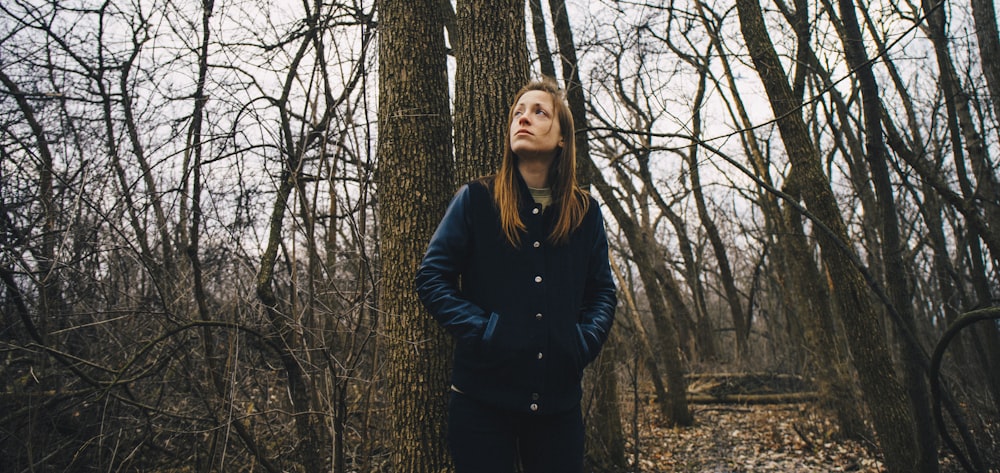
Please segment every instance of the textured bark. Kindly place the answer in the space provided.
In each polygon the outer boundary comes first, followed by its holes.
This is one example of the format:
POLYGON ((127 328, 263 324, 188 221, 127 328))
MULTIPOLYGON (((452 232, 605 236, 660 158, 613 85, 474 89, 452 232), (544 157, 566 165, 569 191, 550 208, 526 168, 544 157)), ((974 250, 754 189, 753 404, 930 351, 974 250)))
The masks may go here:
MULTIPOLYGON (((575 45, 567 9, 564 0, 550 0, 549 4, 553 19, 553 31, 556 37, 561 64, 564 86, 576 129, 576 144, 577 161, 582 162, 590 159, 590 147, 586 131, 588 127, 586 115, 586 102, 580 78, 575 45)), ((582 186, 587 186, 591 182, 585 165, 578 165, 578 179, 582 186)))
POLYGON ((419 473, 444 471, 451 467, 445 445, 445 421, 451 341, 422 308, 413 287, 414 274, 430 237, 444 211, 452 193, 451 138, 443 22, 437 0, 384 0, 377 5, 380 17, 379 70, 379 163, 378 174, 382 272, 379 301, 386 354, 386 381, 385 398, 388 408, 385 424, 390 461, 394 471, 419 473))
POLYGON ((935 473, 939 470, 937 433, 932 418, 929 388, 924 369, 926 358, 917 336, 917 327, 912 305, 912 295, 905 278, 906 272, 902 256, 904 244, 901 238, 880 117, 882 106, 877 82, 865 50, 853 0, 840 0, 839 5, 843 26, 843 39, 848 65, 856 72, 861 89, 866 142, 866 157, 876 193, 881 234, 880 248, 885 268, 884 275, 890 300, 898 317, 894 326, 900 334, 904 382, 913 411, 919 450, 917 468, 924 473, 935 473))
POLYGON ((871 409, 874 424, 884 453, 887 470, 893 473, 913 472, 916 466, 912 452, 917 448, 912 417, 903 390, 896 379, 881 325, 862 276, 853 264, 854 255, 848 253, 848 235, 828 179, 824 174, 818 151, 809 138, 808 130, 779 59, 769 38, 760 5, 756 0, 736 0, 743 38, 767 94, 778 125, 779 131, 794 172, 800 173, 803 185, 803 196, 808 208, 830 231, 819 230, 817 234, 835 300, 844 319, 865 398, 871 409))
MULTIPOLYGON (((861 413, 861 404, 853 384, 845 343, 841 331, 836 328, 832 305, 828 289, 823 286, 823 279, 811 256, 813 252, 809 244, 800 213, 789 205, 785 209, 778 244, 785 256, 782 263, 787 272, 784 282, 789 294, 795 317, 802 327, 804 350, 814 355, 813 367, 818 374, 817 383, 821 405, 834 412, 842 436, 857 439, 867 438, 867 431, 861 413)), ((785 192, 794 197, 799 197, 796 178, 794 173, 787 178, 785 192)))
POLYGON ((528 81, 529 75, 523 1, 503 0, 494 2, 479 0, 458 0, 456 13, 458 37, 453 42, 456 60, 455 93, 455 168, 456 185, 497 172, 503 155, 505 131, 509 125, 507 113, 517 91, 528 81))

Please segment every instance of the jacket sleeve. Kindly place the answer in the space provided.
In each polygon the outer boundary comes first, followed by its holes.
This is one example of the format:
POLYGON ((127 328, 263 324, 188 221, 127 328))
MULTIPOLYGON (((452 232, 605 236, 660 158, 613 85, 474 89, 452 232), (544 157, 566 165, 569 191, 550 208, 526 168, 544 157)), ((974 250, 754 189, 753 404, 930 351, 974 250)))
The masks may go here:
MULTIPOLYGON (((617 303, 616 289, 609 261, 609 247, 603 218, 597 209, 598 216, 595 220, 595 243, 589 258, 588 273, 584 295, 584 302, 581 312, 579 325, 584 351, 585 360, 588 364, 596 358, 607 339, 614 320, 617 303)), ((597 203, 592 200, 591 205, 597 207, 597 203)))
POLYGON ((484 310, 462 296, 458 283, 458 278, 465 268, 471 250, 470 191, 466 184, 458 192, 449 205, 444 216, 431 239, 415 278, 415 287, 420 299, 424 306, 443 328, 453 335, 459 343, 475 345, 481 337, 487 318, 484 310))

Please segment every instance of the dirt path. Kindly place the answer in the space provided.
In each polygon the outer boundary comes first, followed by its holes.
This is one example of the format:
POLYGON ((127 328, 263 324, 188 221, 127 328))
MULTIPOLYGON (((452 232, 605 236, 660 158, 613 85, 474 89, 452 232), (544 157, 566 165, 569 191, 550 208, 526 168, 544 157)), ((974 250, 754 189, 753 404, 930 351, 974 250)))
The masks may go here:
MULTIPOLYGON (((836 440, 830 436, 834 430, 831 420, 800 404, 755 406, 695 406, 696 427, 682 429, 664 428, 656 417, 656 409, 649 407, 643 409, 639 420, 640 442, 639 471, 647 472, 748 473, 790 472, 801 473, 855 472, 862 473, 877 473, 884 471, 876 453, 857 442, 836 440)), ((942 472, 957 471, 942 461, 942 472)))

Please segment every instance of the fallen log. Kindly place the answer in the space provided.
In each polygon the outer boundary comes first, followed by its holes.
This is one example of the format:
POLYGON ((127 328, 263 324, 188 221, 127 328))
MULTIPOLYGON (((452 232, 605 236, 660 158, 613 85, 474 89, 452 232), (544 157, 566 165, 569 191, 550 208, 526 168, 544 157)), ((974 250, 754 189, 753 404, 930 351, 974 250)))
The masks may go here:
POLYGON ((687 397, 688 402, 694 404, 781 404, 810 402, 818 399, 819 394, 815 392, 793 392, 791 393, 757 394, 731 394, 715 396, 714 395, 699 393, 689 393, 687 397))

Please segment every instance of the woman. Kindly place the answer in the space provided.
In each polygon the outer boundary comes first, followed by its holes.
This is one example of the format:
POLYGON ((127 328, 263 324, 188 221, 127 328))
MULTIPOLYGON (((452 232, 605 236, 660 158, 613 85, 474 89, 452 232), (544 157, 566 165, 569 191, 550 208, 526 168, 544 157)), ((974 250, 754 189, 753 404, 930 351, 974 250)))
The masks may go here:
POLYGON ((584 433, 580 407, 582 369, 596 357, 612 326, 616 302, 615 288, 608 260, 608 242, 598 203, 577 185, 573 120, 562 94, 552 82, 531 82, 520 91, 511 108, 502 164, 498 174, 468 183, 457 192, 431 240, 416 277, 417 292, 426 308, 456 340, 449 413, 448 445, 458 473, 512 472, 518 462, 526 473, 579 473, 582 468, 584 433))

